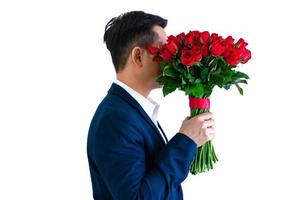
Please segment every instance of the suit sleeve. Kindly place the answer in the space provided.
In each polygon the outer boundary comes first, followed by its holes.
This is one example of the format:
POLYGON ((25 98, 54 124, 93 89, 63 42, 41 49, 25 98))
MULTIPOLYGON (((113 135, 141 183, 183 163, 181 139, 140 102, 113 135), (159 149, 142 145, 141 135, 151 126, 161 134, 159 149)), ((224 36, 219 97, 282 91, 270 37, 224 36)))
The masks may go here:
POLYGON ((118 116, 108 115, 100 120, 98 132, 95 137, 95 159, 101 175, 111 194, 113 194, 115 199, 131 200, 154 199, 158 200, 165 199, 171 187, 178 185, 187 177, 190 165, 195 155, 197 146, 195 142, 185 135, 181 133, 177 133, 167 144, 157 156, 152 169, 146 171, 145 155, 144 148, 144 143, 141 132, 134 123, 129 122, 126 117, 118 116))

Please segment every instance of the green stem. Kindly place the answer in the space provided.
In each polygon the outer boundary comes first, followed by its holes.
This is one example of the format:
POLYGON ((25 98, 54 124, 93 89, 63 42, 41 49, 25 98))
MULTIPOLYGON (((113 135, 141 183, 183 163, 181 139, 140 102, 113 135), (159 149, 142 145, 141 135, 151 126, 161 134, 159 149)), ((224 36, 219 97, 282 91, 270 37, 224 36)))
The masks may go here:
MULTIPOLYGON (((211 141, 207 141, 207 142, 197 149, 197 151, 193 161, 190 167, 190 170, 191 174, 196 175, 196 174, 205 172, 210 170, 213 169, 214 163, 216 163, 218 160, 215 152, 214 147, 211 141)), ((190 112, 191 116, 189 117, 193 117, 202 113, 209 112, 209 109, 191 109, 190 112)))

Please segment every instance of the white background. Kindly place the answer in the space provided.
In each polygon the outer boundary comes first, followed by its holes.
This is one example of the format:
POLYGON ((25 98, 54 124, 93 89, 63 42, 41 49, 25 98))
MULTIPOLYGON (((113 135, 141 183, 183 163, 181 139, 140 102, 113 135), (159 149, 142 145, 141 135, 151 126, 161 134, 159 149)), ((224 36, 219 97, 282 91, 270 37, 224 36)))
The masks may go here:
MULTIPOLYGON (((249 44, 249 48, 253 54, 252 60, 240 68, 252 77, 248 85, 244 85, 245 93, 242 97, 233 87, 230 91, 216 90, 211 97, 212 111, 215 115, 217 132, 214 143, 219 160, 212 171, 196 176, 189 175, 183 184, 184 200, 213 200, 230 199, 234 200, 275 199, 297 200, 302 199, 301 188, 302 183, 301 140, 301 46, 301 6, 295 0, 279 1, 213 1, 127 1, 57 0, 48 1, 42 0, 1 0, 0 5, 0 200, 28 199, 33 200, 92 200, 92 192, 86 152, 87 133, 91 119, 99 103, 106 94, 115 76, 114 70, 109 53, 102 41, 105 24, 112 18, 126 11, 141 10, 160 15, 170 21, 166 30, 169 35, 194 29, 216 32, 225 37, 231 35, 238 40, 242 36, 249 44)), ((178 91, 163 98, 159 89, 151 93, 152 97, 161 103, 159 120, 170 139, 178 131, 182 121, 189 113, 187 96, 178 91)))

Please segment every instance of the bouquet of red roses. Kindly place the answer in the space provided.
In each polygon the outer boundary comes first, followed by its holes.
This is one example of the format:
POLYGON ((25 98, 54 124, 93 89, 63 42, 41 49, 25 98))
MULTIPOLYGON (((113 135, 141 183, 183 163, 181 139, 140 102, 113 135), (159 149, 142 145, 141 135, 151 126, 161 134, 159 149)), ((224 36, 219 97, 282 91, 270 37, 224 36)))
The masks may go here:
MULTIPOLYGON (((245 64, 251 57, 251 52, 245 47, 248 45, 241 37, 237 42, 230 36, 224 38, 215 33, 210 34, 207 30, 203 32, 197 31, 191 31, 187 34, 182 33, 176 36, 169 35, 167 43, 159 47, 152 46, 148 46, 148 52, 154 55, 153 60, 160 63, 162 74, 156 79, 163 87, 163 94, 164 96, 178 89, 184 91, 186 95, 189 95, 189 103, 191 111, 191 117, 195 116, 201 113, 208 112, 210 108, 210 102, 209 98, 215 86, 222 88, 229 89, 232 84, 236 86, 241 95, 243 95, 243 89, 238 85, 241 83, 247 84, 248 75, 242 72, 235 70, 239 63, 245 64)), ((194 175, 198 173, 204 172, 213 168, 214 163, 218 161, 212 142, 208 141, 198 149, 189 171, 194 175)))

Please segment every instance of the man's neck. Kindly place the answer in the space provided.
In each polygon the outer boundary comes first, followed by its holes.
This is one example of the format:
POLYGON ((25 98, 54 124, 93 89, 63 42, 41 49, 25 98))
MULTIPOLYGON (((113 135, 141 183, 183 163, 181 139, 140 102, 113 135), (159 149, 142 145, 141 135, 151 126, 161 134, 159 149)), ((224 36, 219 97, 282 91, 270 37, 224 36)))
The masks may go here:
POLYGON ((146 98, 148 97, 151 91, 151 90, 144 87, 143 88, 143 84, 138 84, 140 83, 135 82, 135 80, 131 80, 123 78, 124 77, 116 76, 116 79, 122 82, 140 94, 146 98))

